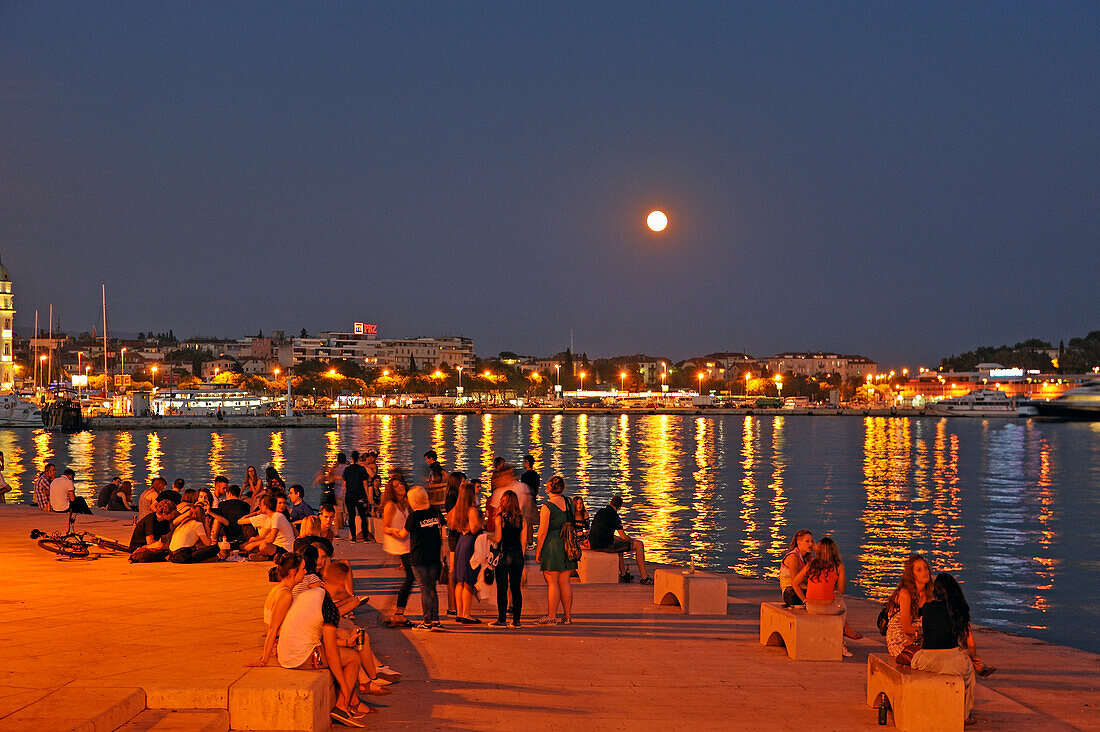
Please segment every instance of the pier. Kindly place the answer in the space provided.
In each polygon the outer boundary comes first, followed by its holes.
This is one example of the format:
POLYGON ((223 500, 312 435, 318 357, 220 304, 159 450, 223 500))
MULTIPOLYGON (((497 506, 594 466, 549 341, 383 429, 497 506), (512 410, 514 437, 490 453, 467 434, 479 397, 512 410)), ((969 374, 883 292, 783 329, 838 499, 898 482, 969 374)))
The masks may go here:
POLYGON ((321 414, 309 414, 289 417, 278 415, 226 415, 219 419, 214 416, 195 416, 183 415, 134 417, 136 416, 104 416, 90 417, 85 420, 86 430, 148 430, 171 429, 209 429, 213 430, 247 428, 332 428, 337 425, 334 417, 321 414))

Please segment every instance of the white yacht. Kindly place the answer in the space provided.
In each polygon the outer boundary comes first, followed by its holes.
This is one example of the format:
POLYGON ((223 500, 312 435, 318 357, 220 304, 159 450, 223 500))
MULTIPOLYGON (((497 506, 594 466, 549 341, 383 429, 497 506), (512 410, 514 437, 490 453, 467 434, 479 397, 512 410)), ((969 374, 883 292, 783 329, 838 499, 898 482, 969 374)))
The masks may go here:
POLYGON ((1071 420, 1090 421, 1100 421, 1100 379, 1092 378, 1082 385, 1068 390, 1058 397, 1051 400, 1035 400, 1029 403, 1040 417, 1071 420))
POLYGON ((948 398, 931 404, 928 409, 931 413, 939 415, 983 418, 992 417, 1018 417, 1016 401, 1002 391, 995 389, 980 389, 959 397, 948 398))
POLYGON ((25 400, 14 393, 0 394, 0 427, 20 427, 43 428, 44 424, 41 411, 34 403, 25 400))
POLYGON ((157 415, 207 416, 226 415, 254 415, 267 413, 273 406, 274 400, 269 397, 257 395, 242 389, 217 387, 212 385, 205 388, 181 389, 165 389, 157 391, 151 401, 151 411, 157 415))

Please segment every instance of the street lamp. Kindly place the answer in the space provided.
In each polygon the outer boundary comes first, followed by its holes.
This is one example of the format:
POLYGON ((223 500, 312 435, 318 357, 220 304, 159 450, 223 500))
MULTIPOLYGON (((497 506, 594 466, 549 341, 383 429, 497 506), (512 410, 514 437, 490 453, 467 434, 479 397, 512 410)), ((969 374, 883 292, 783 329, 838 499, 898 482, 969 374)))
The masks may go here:
POLYGON ((155 391, 156 387, 155 383, 156 375, 159 369, 156 365, 151 367, 152 383, 153 390, 155 391))
MULTIPOLYGON (((40 374, 45 375, 44 366, 45 361, 47 360, 47 356, 44 354, 39 357, 40 364, 38 369, 40 374)), ((37 377, 36 375, 35 384, 35 390, 37 391, 38 386, 37 381, 37 377)), ((44 388, 48 388, 48 384, 46 384, 44 388)))
POLYGON ((126 347, 122 347, 120 351, 120 370, 121 372, 120 389, 123 394, 125 391, 125 372, 124 361, 125 353, 127 349, 126 347))
POLYGON ((583 391, 583 382, 586 375, 587 374, 583 371, 579 373, 580 385, 580 387, 579 391, 583 391))
POLYGON ((561 366, 560 362, 555 364, 556 376, 556 385, 560 387, 560 372, 561 366))
POLYGON ((620 372, 620 380, 621 386, 620 390, 625 392, 625 378, 626 374, 624 370, 623 372, 620 372))
POLYGON ((778 395, 782 404, 782 397, 781 395, 783 383, 781 375, 775 375, 774 379, 776 383, 778 395))
MULTIPOLYGON (((83 354, 82 351, 78 351, 78 373, 82 367, 82 358, 83 354)), ((78 381, 78 401, 82 401, 82 386, 78 381)))
POLYGON ((698 392, 701 397, 702 394, 702 387, 704 374, 701 370, 697 374, 699 384, 698 388, 698 392))
POLYGON ((460 397, 462 393, 462 384, 461 382, 463 367, 460 366, 456 367, 458 375, 458 384, 456 392, 460 397))

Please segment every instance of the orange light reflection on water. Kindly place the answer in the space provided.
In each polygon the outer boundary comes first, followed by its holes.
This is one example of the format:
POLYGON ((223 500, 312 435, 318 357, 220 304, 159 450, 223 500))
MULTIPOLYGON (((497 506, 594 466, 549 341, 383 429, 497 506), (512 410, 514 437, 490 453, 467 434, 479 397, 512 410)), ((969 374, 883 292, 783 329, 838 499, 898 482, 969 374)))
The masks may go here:
POLYGON ((24 452, 15 439, 15 433, 10 430, 0 431, 0 451, 4 456, 4 464, 2 472, 5 480, 13 490, 6 495, 6 501, 14 503, 21 503, 31 498, 31 488, 35 476, 31 476, 25 489, 22 481, 24 452))
POLYGON ((112 471, 126 480, 134 482, 134 473, 135 465, 132 457, 135 443, 133 433, 128 431, 119 431, 114 436, 112 471))
POLYGON ((768 553, 774 556, 781 556, 783 551, 788 545, 785 514, 787 506, 787 500, 784 489, 784 470, 786 466, 785 439, 784 435, 785 417, 778 416, 773 419, 772 440, 772 473, 769 487, 773 494, 771 501, 772 515, 770 525, 770 542, 768 553))
POLYGON ((757 523, 755 514, 756 492, 755 472, 760 443, 760 421, 751 416, 746 416, 743 421, 742 434, 741 466, 742 468, 740 517, 742 521, 742 549, 738 561, 734 563, 733 568, 736 572, 744 574, 753 574, 759 565, 762 543, 757 537, 757 523))
POLYGON ((444 415, 436 413, 432 418, 431 437, 431 449, 436 451, 438 461, 443 465, 449 464, 446 448, 446 444, 444 426, 444 415))
POLYGON ((211 444, 208 457, 209 475, 212 477, 220 475, 225 475, 227 472, 225 458, 226 445, 225 444, 225 438, 221 433, 212 431, 211 434, 211 444))
POLYGON ((636 534, 646 545, 647 558, 653 555, 654 561, 669 562, 670 545, 680 538, 676 524, 677 515, 686 508, 678 505, 677 492, 682 483, 683 463, 681 459, 683 448, 678 438, 684 431, 683 418, 677 415, 643 415, 639 421, 639 451, 642 463, 650 467, 638 485, 639 495, 632 495, 629 486, 614 486, 612 492, 621 492, 628 505, 645 503, 645 521, 629 527, 628 533, 636 534))
POLYGON ((148 433, 146 449, 146 468, 150 483, 154 478, 163 477, 163 449, 161 443, 161 439, 158 433, 154 431, 148 433))
POLYGON ((270 442, 271 465, 283 476, 285 468, 285 433, 282 431, 275 431, 271 433, 270 442))
POLYGON ((695 421, 695 457, 696 469, 693 475, 695 484, 691 502, 692 509, 695 515, 691 523, 691 536, 689 549, 699 563, 704 564, 715 557, 721 550, 718 503, 717 476, 717 457, 719 450, 715 433, 715 420, 698 417, 695 421))

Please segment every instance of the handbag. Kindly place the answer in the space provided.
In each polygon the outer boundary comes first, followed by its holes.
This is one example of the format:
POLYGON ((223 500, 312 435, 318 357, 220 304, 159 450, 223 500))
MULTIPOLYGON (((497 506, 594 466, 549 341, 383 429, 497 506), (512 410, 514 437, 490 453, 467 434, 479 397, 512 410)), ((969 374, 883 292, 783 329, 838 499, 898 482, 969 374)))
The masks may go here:
POLYGON ((876 623, 881 635, 884 636, 887 634, 889 619, 888 607, 889 603, 884 603, 877 618, 876 623))
POLYGON ((561 525, 560 533, 565 552, 566 557, 568 561, 578 561, 581 557, 581 549, 577 539, 575 525, 570 514, 570 518, 561 525))
POLYGON ((916 652, 921 650, 921 645, 912 641, 899 653, 895 659, 896 665, 909 667, 916 652))

